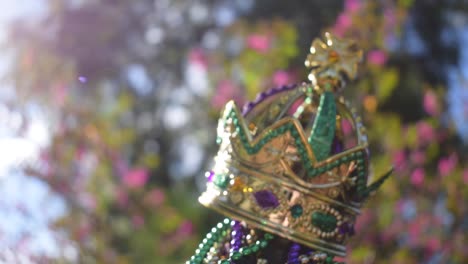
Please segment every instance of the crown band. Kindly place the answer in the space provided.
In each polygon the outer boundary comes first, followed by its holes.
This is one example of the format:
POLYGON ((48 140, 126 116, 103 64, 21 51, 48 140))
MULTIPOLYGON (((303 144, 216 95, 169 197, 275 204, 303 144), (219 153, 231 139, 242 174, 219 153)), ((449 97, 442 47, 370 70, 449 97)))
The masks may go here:
POLYGON ((299 185, 292 183, 279 175, 268 175, 239 164, 226 164, 227 171, 223 174, 214 175, 215 179, 198 201, 204 205, 212 208, 225 215, 238 219, 242 219, 251 225, 314 248, 339 256, 345 256, 345 248, 343 244, 348 236, 353 233, 349 232, 354 225, 354 221, 359 212, 359 208, 348 204, 344 204, 299 185), (231 186, 230 191, 223 191, 218 185, 223 186, 222 179, 228 179, 231 186), (321 227, 324 231, 317 229, 321 227))

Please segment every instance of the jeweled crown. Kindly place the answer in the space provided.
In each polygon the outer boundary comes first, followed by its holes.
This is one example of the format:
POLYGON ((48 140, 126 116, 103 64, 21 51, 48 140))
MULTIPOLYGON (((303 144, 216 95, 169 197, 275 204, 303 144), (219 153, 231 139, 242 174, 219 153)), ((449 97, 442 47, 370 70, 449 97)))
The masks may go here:
POLYGON ((202 204, 232 218, 243 221, 252 226, 321 251, 340 256, 345 256, 345 242, 354 232, 354 224, 363 202, 377 189, 390 174, 390 171, 372 184, 368 185, 369 165, 369 154, 366 134, 360 118, 345 100, 337 94, 357 73, 357 64, 362 58, 362 53, 353 42, 337 39, 327 32, 324 41, 314 40, 305 64, 311 71, 308 79, 312 82, 273 89, 259 95, 254 102, 248 103, 241 112, 232 101, 227 104, 218 125, 218 141, 220 148, 213 169, 207 173, 208 182, 207 189, 199 199, 202 204))

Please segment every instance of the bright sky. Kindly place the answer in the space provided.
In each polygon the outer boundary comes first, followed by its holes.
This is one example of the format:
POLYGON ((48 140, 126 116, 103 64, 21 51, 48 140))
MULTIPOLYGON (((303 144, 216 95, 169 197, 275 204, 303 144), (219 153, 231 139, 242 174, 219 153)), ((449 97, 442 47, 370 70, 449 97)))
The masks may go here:
MULTIPOLYGON (((63 201, 58 197, 51 194, 48 186, 39 180, 24 175, 21 171, 16 169, 21 162, 36 159, 40 149, 48 144, 49 136, 47 121, 40 112, 31 105, 27 107, 27 111, 34 116, 34 122, 28 125, 28 130, 20 138, 14 131, 21 126, 21 114, 10 111, 4 104, 5 99, 12 97, 15 93, 13 87, 6 87, 0 83, 0 194, 0 251, 0 263, 2 259, 10 263, 31 263, 16 249, 11 247, 20 241, 20 234, 27 233, 31 234, 26 251, 46 254, 52 256, 57 254, 57 243, 48 228, 49 221, 64 213, 65 208, 63 201)), ((5 34, 7 25, 13 20, 26 18, 32 20, 46 11, 45 0, 0 0, 0 42, 8 41, 5 34)), ((0 76, 9 65, 9 57, 4 50, 0 50, 0 76)))

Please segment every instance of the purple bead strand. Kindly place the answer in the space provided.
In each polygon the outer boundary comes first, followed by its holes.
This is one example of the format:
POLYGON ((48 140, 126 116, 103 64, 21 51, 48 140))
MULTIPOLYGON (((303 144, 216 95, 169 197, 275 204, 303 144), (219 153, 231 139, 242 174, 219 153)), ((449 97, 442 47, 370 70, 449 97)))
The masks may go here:
POLYGON ((300 264, 300 262, 298 258, 299 256, 299 252, 301 248, 302 247, 298 244, 297 243, 293 243, 289 251, 288 255, 288 259, 287 264, 300 264))
POLYGON ((243 233, 243 228, 240 222, 238 221, 233 221, 232 227, 231 238, 232 238, 231 243, 231 253, 239 251, 242 245, 243 233))
POLYGON ((275 94, 277 94, 285 91, 295 89, 298 85, 296 84, 291 84, 293 85, 289 85, 273 88, 271 89, 261 93, 257 95, 256 99, 254 101, 246 103, 243 108, 242 113, 243 117, 244 116, 256 105, 260 103, 267 98, 275 94))

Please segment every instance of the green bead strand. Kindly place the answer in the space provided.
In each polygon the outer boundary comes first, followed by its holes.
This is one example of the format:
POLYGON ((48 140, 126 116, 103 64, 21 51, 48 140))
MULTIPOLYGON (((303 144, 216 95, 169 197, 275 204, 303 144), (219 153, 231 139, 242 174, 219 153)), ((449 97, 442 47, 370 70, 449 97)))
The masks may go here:
POLYGON ((216 227, 212 228, 211 232, 206 235, 205 240, 204 238, 201 244, 200 242, 199 248, 195 251, 195 255, 192 256, 189 261, 186 262, 186 264, 202 264, 203 260, 206 256, 206 255, 209 250, 213 245, 216 242, 221 238, 223 233, 225 234, 227 229, 230 228, 230 224, 231 220, 227 218, 221 222, 216 225, 216 227))
POLYGON ((248 256, 257 253, 260 249, 261 248, 266 248, 268 245, 269 241, 273 239, 275 237, 274 236, 268 233, 266 233, 263 239, 258 240, 254 243, 248 246, 243 246, 245 247, 240 248, 238 252, 233 252, 228 259, 226 259, 218 261, 218 264, 232 263, 232 260, 238 260, 242 257, 248 256))

